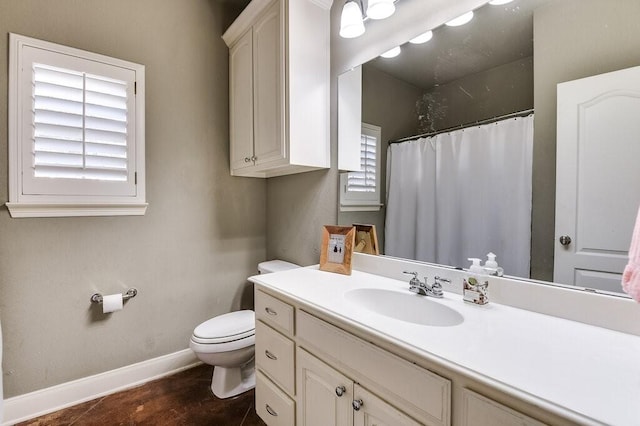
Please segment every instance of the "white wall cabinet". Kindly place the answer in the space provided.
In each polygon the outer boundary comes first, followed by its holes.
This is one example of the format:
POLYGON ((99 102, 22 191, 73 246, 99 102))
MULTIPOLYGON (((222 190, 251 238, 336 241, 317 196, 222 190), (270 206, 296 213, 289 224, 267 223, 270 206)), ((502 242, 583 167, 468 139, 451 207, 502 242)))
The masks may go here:
POLYGON ((230 49, 229 61, 230 73, 230 167, 232 175, 264 178, 321 169, 330 167, 329 114, 330 40, 330 11, 332 0, 253 0, 222 37, 230 49))

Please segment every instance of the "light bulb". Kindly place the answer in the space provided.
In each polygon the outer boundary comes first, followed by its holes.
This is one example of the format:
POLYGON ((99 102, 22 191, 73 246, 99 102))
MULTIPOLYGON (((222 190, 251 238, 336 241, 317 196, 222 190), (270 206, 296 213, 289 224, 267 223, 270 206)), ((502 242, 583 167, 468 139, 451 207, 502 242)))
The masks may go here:
POLYGON ((367 10, 367 17, 374 19, 384 19, 392 15, 395 11, 394 0, 369 0, 367 10))
POLYGON ((458 17, 447 22, 446 23, 447 26, 452 26, 452 27, 464 25, 465 24, 472 20, 474 14, 473 10, 468 12, 458 17))
POLYGON ((422 44, 427 42, 431 40, 433 36, 433 32, 430 30, 408 41, 411 43, 414 44, 422 44))
POLYGON ((341 16, 340 36, 344 38, 354 38, 362 35, 365 31, 365 29, 362 17, 362 12, 359 5, 356 1, 350 0, 344 4, 341 16))
POLYGON ((401 49, 400 46, 397 46, 381 54, 380 56, 384 58, 392 58, 397 56, 401 53, 401 49))

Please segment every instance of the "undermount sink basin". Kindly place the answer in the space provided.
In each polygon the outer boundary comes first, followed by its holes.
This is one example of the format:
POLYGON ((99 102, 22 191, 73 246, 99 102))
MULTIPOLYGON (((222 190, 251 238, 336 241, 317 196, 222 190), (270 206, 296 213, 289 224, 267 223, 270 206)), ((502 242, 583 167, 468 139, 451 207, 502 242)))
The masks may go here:
POLYGON ((347 291, 345 296, 349 301, 375 313, 399 320, 427 326, 454 326, 462 323, 464 319, 462 315, 455 310, 432 300, 425 296, 418 295, 410 292, 404 293, 381 289, 363 288, 347 291))

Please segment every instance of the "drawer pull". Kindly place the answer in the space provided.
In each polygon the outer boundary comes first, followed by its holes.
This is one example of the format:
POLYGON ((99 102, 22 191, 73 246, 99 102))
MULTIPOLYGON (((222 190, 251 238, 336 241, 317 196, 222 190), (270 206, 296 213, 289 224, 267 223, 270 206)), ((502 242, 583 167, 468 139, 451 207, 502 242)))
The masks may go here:
POLYGON ((338 397, 342 397, 346 391, 346 390, 345 386, 341 385, 337 387, 336 386, 335 392, 338 397))
POLYGON ((265 350, 265 353, 266 357, 272 360, 277 360, 278 358, 274 354, 267 350, 265 350))
POLYGON ((355 411, 359 411, 361 408, 363 404, 363 403, 362 399, 356 399, 358 400, 353 400, 352 405, 352 406, 355 411))
POLYGON ((266 411, 271 415, 275 417, 279 416, 278 415, 278 413, 274 410, 267 404, 265 404, 266 411))
POLYGON ((278 314, 277 312, 269 307, 266 307, 265 309, 266 313, 273 316, 277 316, 278 314))

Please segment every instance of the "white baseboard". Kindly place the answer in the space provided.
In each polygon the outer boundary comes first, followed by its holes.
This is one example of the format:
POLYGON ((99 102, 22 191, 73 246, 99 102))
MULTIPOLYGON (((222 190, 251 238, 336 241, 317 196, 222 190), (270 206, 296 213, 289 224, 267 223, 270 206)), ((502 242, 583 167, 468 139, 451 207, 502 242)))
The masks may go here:
POLYGON ((130 388, 166 376, 185 370, 200 363, 193 352, 189 348, 180 351, 113 370, 14 397, 4 400, 4 421, 2 425, 11 425, 87 401, 130 388))

